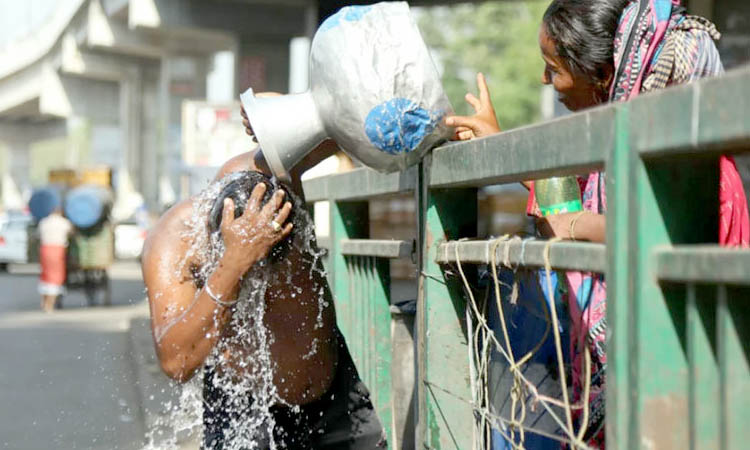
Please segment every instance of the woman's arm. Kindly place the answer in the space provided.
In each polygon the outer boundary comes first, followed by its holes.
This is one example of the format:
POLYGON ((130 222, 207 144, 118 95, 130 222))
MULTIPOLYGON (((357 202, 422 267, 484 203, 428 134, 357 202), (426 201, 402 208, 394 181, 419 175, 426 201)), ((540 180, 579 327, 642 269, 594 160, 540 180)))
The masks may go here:
POLYGON ((585 211, 583 212, 577 212, 552 215, 537 219, 537 227, 541 234, 547 238, 558 237, 564 239, 574 239, 577 241, 587 241, 601 243, 606 242, 606 219, 604 215, 585 211))
POLYGON ((234 219, 234 206, 229 199, 225 200, 222 218, 221 231, 226 250, 217 267, 199 290, 192 280, 185 280, 178 268, 187 255, 189 244, 183 239, 180 225, 186 212, 191 214, 191 205, 184 202, 168 213, 150 234, 144 247, 143 272, 151 308, 153 334, 159 359, 163 370, 170 377, 181 382, 188 380, 203 363, 221 335, 232 314, 231 304, 235 301, 241 278, 253 265, 265 257, 270 249, 289 234, 292 228, 291 222, 276 233, 270 225, 271 219, 283 225, 292 207, 288 202, 282 207, 283 191, 278 190, 264 206, 261 202, 266 189, 265 184, 258 184, 253 190, 246 209, 241 217, 234 219))

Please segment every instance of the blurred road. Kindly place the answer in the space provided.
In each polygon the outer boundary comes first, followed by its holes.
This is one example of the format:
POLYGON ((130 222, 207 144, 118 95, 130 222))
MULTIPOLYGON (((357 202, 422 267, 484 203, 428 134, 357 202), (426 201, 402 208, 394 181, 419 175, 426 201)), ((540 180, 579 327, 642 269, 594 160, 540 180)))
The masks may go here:
POLYGON ((87 307, 82 292, 70 291, 64 300, 64 308, 48 315, 40 311, 37 290, 37 269, 33 266, 11 267, 11 273, 0 273, 0 448, 17 449, 134 449, 143 446, 144 423, 128 331, 131 316, 144 314, 144 289, 138 265, 134 263, 119 263, 109 272, 112 279, 112 307, 87 307))

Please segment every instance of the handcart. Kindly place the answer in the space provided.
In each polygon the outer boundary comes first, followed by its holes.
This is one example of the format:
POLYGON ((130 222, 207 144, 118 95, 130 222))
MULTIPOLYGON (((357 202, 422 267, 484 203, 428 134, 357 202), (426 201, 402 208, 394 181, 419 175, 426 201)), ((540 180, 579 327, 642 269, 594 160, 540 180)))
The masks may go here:
POLYGON ((111 222, 104 221, 95 227, 84 230, 77 229, 71 237, 67 255, 67 272, 66 287, 70 290, 83 290, 89 306, 100 305, 111 306, 111 285, 108 270, 114 259, 114 234, 111 222))

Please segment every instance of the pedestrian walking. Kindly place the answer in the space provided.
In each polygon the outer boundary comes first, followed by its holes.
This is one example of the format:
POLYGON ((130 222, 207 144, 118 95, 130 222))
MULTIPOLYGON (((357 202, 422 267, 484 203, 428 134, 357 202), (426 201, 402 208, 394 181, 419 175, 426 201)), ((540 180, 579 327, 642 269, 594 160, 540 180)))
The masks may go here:
POLYGON ((59 297, 64 294, 64 285, 66 278, 66 253, 70 235, 73 229, 71 222, 62 215, 61 209, 57 208, 50 214, 39 222, 40 244, 40 259, 41 271, 39 283, 39 292, 41 296, 41 307, 43 311, 50 312, 54 309, 59 297))

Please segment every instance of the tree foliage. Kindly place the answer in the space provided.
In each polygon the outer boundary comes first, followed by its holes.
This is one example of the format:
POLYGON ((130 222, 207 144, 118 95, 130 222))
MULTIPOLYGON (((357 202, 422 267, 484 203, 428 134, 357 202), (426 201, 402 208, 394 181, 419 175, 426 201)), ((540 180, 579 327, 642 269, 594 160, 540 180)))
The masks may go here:
POLYGON ((527 1, 514 2, 492 1, 476 4, 463 4, 447 7, 422 8, 419 15, 419 26, 425 40, 442 71, 442 78, 445 90, 458 114, 469 114, 474 112, 464 100, 465 92, 477 92, 475 76, 479 70, 487 76, 492 99, 501 128, 508 129, 533 122, 540 119, 542 61, 538 45, 538 32, 542 17, 549 1, 527 1))

